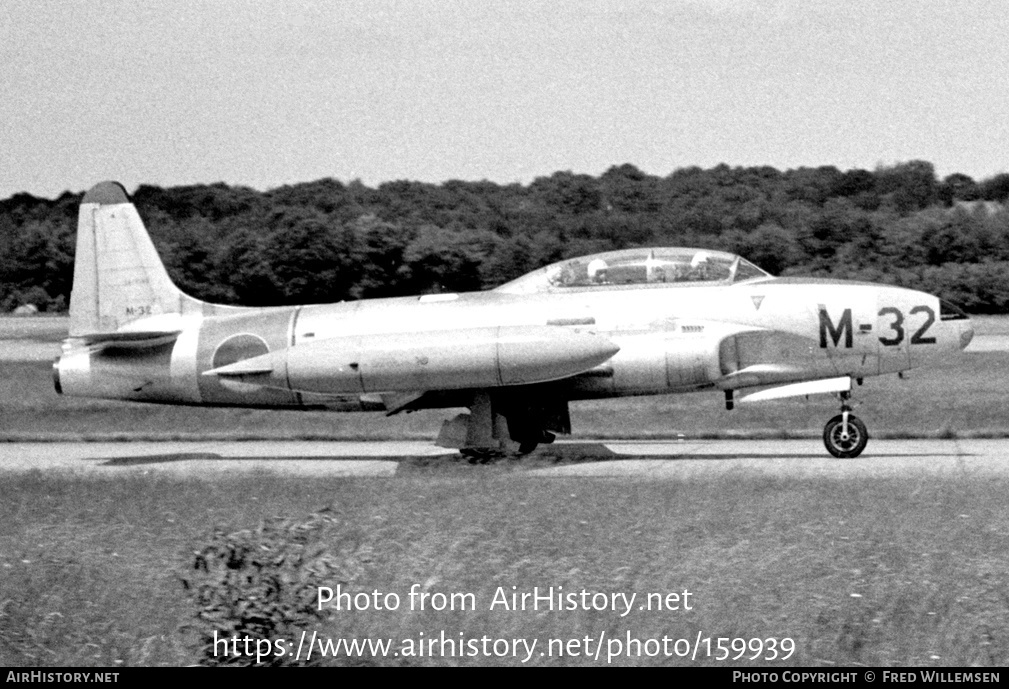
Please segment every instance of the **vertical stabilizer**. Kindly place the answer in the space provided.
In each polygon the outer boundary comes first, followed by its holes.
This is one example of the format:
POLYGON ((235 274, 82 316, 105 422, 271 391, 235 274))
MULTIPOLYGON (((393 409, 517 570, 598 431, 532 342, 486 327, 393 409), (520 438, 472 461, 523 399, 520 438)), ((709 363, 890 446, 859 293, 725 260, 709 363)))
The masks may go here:
POLYGON ((139 328, 155 330, 161 329, 184 313, 202 310, 202 302, 183 293, 172 283, 135 207, 120 184, 115 182, 104 182, 95 186, 86 193, 80 205, 73 284, 70 305, 70 337, 115 332, 133 323, 139 328))

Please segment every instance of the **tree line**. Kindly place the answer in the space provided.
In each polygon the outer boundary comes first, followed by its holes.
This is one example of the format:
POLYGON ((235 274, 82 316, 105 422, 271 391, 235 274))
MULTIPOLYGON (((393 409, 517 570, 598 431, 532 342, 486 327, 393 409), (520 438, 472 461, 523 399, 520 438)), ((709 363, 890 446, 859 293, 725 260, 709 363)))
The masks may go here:
MULTIPOLYGON (((261 191, 222 183, 164 188, 142 184, 132 196, 175 283, 193 296, 215 302, 261 306, 488 289, 550 262, 595 252, 640 246, 684 246, 725 250, 740 254, 774 274, 824 276, 889 283, 935 293, 975 313, 1009 313, 1009 173, 977 181, 959 172, 938 180, 932 163, 912 161, 866 170, 841 171, 831 166, 780 171, 772 167, 681 168, 664 177, 649 175, 628 164, 612 167, 599 177, 560 171, 527 184, 454 181, 437 184, 395 180, 375 187, 326 179, 261 191)), ((28 302, 53 313, 67 309, 70 297, 77 212, 82 194, 66 192, 52 201, 21 193, 0 202, 0 309, 8 311, 28 302)))

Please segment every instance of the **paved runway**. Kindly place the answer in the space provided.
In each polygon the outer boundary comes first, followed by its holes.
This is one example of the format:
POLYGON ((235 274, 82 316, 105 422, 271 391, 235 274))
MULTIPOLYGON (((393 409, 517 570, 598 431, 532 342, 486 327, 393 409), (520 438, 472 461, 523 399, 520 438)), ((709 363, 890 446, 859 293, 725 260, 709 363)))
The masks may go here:
POLYGON ((745 474, 799 477, 824 477, 910 475, 1009 475, 1009 440, 872 440, 862 457, 842 461, 828 456, 819 440, 758 440, 606 441, 561 441, 521 459, 505 460, 490 466, 470 466, 456 454, 422 441, 380 442, 233 442, 211 441, 78 443, 0 443, 0 473, 37 470, 69 472, 86 476, 110 476, 154 472, 207 478, 263 471, 292 476, 361 476, 374 477, 459 475, 460 468, 470 475, 493 472, 504 477, 571 477, 658 480, 734 472, 745 474))

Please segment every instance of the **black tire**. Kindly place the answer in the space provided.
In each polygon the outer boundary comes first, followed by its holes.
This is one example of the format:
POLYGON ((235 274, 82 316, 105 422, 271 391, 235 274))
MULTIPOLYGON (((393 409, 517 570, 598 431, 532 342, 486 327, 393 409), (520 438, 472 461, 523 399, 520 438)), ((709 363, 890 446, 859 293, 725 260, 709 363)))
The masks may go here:
POLYGON ((531 453, 535 450, 539 443, 536 441, 526 441, 519 444, 518 455, 523 456, 531 453))
POLYGON ((824 428, 823 437, 824 443, 829 453, 838 458, 854 458, 859 456, 866 447, 868 440, 868 433, 865 424, 857 417, 849 413, 848 420, 848 438, 843 438, 843 415, 838 415, 829 420, 824 428))

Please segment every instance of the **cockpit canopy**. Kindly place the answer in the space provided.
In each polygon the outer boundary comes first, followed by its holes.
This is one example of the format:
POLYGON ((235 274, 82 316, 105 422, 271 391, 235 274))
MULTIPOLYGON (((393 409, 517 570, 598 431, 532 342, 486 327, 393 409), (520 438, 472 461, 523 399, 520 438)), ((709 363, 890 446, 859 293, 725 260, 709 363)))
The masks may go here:
POLYGON ((751 263, 734 254, 704 249, 676 248, 639 248, 597 254, 562 261, 532 272, 499 287, 495 291, 516 294, 524 294, 607 287, 718 284, 725 285, 772 276, 751 263))

